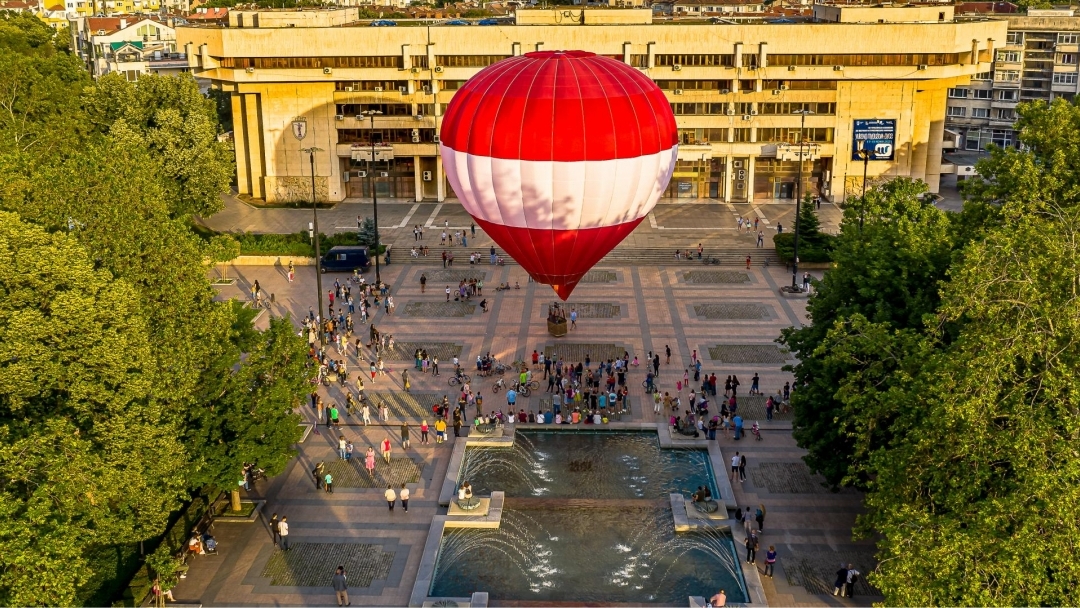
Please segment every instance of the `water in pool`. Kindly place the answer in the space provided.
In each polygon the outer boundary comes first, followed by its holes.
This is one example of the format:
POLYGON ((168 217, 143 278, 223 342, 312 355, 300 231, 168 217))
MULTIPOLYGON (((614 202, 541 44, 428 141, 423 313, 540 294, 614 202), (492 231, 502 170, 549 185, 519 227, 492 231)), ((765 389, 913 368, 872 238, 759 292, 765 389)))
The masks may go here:
MULTIPOLYGON (((443 538, 431 595, 437 597, 466 597, 477 591, 487 591, 493 604, 505 601, 564 602, 622 602, 640 604, 685 605, 689 595, 710 596, 723 588, 731 602, 745 602, 739 562, 729 535, 715 530, 675 534, 669 508, 644 507, 560 508, 547 504, 542 508, 505 508, 499 529, 449 529, 443 538)), ((542 499, 526 499, 520 502, 554 502, 542 499)))
POLYGON ((624 499, 667 498, 670 493, 681 493, 688 496, 701 485, 709 487, 714 496, 718 495, 706 450, 661 450, 655 433, 583 432, 553 432, 517 431, 513 448, 467 448, 458 482, 469 480, 476 494, 485 495, 494 490, 504 491, 507 496, 526 497, 624 499))

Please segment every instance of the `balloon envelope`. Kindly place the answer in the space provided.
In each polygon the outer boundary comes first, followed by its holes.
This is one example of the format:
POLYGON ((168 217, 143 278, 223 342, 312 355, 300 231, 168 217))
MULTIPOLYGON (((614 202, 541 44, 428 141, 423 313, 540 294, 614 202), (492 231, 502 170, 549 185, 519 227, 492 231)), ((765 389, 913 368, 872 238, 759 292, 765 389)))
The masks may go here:
POLYGON ((440 151, 448 180, 464 206, 481 227, 538 282, 550 284, 564 301, 587 271, 631 232, 653 208, 669 182, 676 162, 678 137, 674 117, 666 97, 650 78, 623 62, 582 51, 540 51, 502 60, 479 72, 459 89, 447 108, 440 132, 440 151))

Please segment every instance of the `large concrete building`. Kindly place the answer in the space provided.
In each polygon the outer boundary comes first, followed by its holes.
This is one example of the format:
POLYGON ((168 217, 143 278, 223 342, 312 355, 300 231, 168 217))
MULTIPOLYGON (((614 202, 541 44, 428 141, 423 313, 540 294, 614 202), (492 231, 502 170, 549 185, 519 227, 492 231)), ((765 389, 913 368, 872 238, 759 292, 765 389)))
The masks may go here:
POLYGON ((990 71, 994 53, 1006 37, 1006 22, 992 19, 954 19, 951 5, 859 6, 817 4, 811 19, 743 24, 692 22, 653 24, 651 10, 593 9, 518 10, 515 25, 448 26, 420 23, 376 28, 358 20, 357 10, 230 12, 228 27, 181 27, 177 35, 195 74, 232 93, 239 191, 271 201, 308 199, 311 175, 305 148, 316 147, 316 195, 324 201, 369 196, 370 181, 356 176, 367 169, 364 148, 374 142, 393 147, 394 158, 375 167, 375 191, 381 196, 440 200, 452 196, 438 155, 437 136, 442 114, 457 89, 476 72, 498 60, 537 49, 582 49, 613 57, 639 68, 666 91, 677 119, 681 142, 676 170, 665 196, 743 201, 792 198, 801 157, 805 190, 837 201, 860 189, 865 168, 870 177, 905 176, 924 179, 935 192, 939 182, 948 90, 967 85, 973 75, 990 71), (303 118, 308 130, 302 142, 294 137, 292 123, 303 118), (864 166, 857 141, 879 156, 864 166), (383 112, 372 123, 361 114, 369 109, 383 112))
MULTIPOLYGON (((948 93, 947 128, 954 137, 957 148, 968 151, 982 151, 990 143, 1000 146, 1014 146, 1018 144, 1014 127, 1017 103, 1027 101, 1048 101, 1060 97, 1072 100, 1080 90, 1080 17, 1071 9, 1030 9, 1026 15, 1015 14, 999 16, 1007 21, 1009 30, 1004 40, 997 45, 992 69, 976 74, 969 85, 953 87, 948 93)), ((964 168, 971 173, 969 165, 964 168)))

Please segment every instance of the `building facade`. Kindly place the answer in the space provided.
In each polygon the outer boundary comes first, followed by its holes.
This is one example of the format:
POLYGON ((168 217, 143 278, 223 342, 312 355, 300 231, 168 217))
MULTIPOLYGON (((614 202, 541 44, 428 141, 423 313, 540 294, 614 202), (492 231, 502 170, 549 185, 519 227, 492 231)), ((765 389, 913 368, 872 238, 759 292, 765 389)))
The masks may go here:
POLYGON ((71 20, 72 49, 84 62, 93 77, 97 78, 111 72, 120 72, 133 81, 145 73, 174 74, 189 71, 186 58, 177 53, 175 29, 170 22, 144 16, 127 15, 115 17, 85 17, 71 20))
POLYGON ((948 91, 947 128, 954 136, 957 148, 967 151, 982 151, 990 143, 1000 146, 1014 146, 1018 144, 1014 127, 1017 103, 1028 101, 1048 101, 1060 97, 1071 100, 1080 92, 1080 18, 1071 10, 1044 10, 1030 9, 1027 15, 1003 15, 1009 29, 1003 42, 995 49, 992 69, 974 75, 970 84, 952 88, 948 91))
POLYGON ((449 27, 421 24, 374 28, 357 21, 355 9, 293 12, 230 12, 228 28, 180 27, 177 34, 195 74, 232 93, 239 192, 271 201, 307 200, 312 178, 304 148, 316 147, 317 198, 325 201, 369 196, 373 180, 357 178, 360 171, 371 171, 379 196, 439 200, 451 196, 438 153, 437 139, 442 113, 458 88, 481 69, 501 59, 538 49, 582 49, 617 58, 642 70, 666 92, 678 123, 681 142, 676 169, 666 197, 746 201, 792 198, 801 161, 804 191, 838 201, 859 190, 865 170, 870 177, 906 176, 925 180, 935 192, 938 186, 948 90, 969 84, 972 75, 990 71, 993 54, 1005 35, 1006 23, 994 20, 954 21, 951 6, 880 8, 815 5, 813 19, 785 23, 727 24, 693 23, 653 24, 650 9, 518 10, 516 25, 449 27), (369 167, 364 152, 373 142, 393 150, 393 158, 369 167), (865 142, 878 156, 864 165, 856 142, 865 142), (306 123, 305 138, 298 141, 291 126, 297 118, 306 123), (373 123, 364 112, 380 111, 373 123))

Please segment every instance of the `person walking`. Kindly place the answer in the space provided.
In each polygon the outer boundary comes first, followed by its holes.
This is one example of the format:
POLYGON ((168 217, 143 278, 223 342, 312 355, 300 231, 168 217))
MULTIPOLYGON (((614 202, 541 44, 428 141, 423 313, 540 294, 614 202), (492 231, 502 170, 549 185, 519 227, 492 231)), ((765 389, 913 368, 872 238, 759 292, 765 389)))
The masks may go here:
POLYGON ((858 582, 858 578, 861 573, 854 568, 853 564, 848 563, 848 570, 845 585, 845 589, 847 596, 849 599, 854 597, 854 585, 858 582))
POLYGON ((747 255, 745 262, 746 262, 746 268, 748 271, 751 267, 751 256, 747 255))
POLYGON ((315 466, 312 471, 312 473, 316 486, 316 490, 320 489, 322 482, 324 474, 324 465, 320 460, 315 466))
POLYGON ((269 524, 273 542, 275 546, 278 546, 280 541, 279 520, 277 513, 273 513, 272 517, 269 524))
POLYGON ((765 567, 765 575, 771 578, 774 576, 774 569, 777 556, 777 553, 774 546, 770 545, 766 554, 765 567))
POLYGON ((289 527, 287 521, 287 517, 283 516, 278 524, 280 540, 280 545, 281 549, 286 551, 289 550, 288 542, 289 532, 289 527))
POLYGON ((361 410, 362 418, 364 426, 367 426, 371 424, 370 419, 370 408, 368 402, 364 401, 361 406, 361 410))
POLYGON ((331 473, 327 472, 324 479, 324 483, 325 489, 327 493, 333 493, 333 478, 331 473))
POLYGON ((425 293, 427 278, 425 273, 422 273, 420 278, 421 294, 425 293))
POLYGON ((402 384, 404 392, 409 392, 411 388, 411 384, 407 368, 402 370, 402 384))
POLYGON ((731 459, 731 471, 729 479, 733 482, 738 474, 739 466, 741 460, 740 453, 736 452, 734 456, 731 459))
POLYGON ((348 596, 347 578, 345 572, 344 566, 338 566, 332 580, 332 586, 335 592, 338 606, 351 606, 348 596))
MULTIPOLYGON (((450 302, 450 298, 451 290, 449 285, 447 285, 445 289, 446 302, 450 302)), ((444 265, 445 267, 445 263, 444 261, 444 265)))
POLYGON ((836 578, 834 584, 834 588, 833 595, 843 597, 846 591, 846 586, 850 564, 846 565, 841 562, 839 569, 835 572, 836 578))
POLYGON ((390 464, 391 454, 391 441, 388 435, 384 440, 381 445, 382 456, 387 464, 390 464))
POLYGON ((384 496, 388 504, 389 511, 393 511, 395 506, 396 498, 396 494, 392 487, 393 486, 388 485, 386 491, 384 492, 384 496))
POLYGON ((400 492, 399 493, 400 498, 403 508, 403 510, 406 514, 408 511, 408 504, 410 493, 405 483, 402 483, 400 492))
POLYGON ((745 533, 749 537, 754 531, 754 520, 750 511, 750 507, 746 507, 745 511, 743 514, 743 521, 745 533))
POLYGON ((407 420, 403 420, 400 429, 402 444, 404 449, 410 449, 410 431, 409 426, 407 420))
POLYGON ((421 423, 420 429, 421 435, 421 443, 425 445, 429 443, 428 439, 429 433, 429 426, 424 418, 421 423))
POLYGON ((763 532, 763 523, 765 518, 766 512, 764 505, 759 503, 759 505, 755 513, 755 519, 757 523, 757 529, 759 532, 763 532))
POLYGON ((753 534, 749 534, 744 541, 747 551, 747 555, 746 559, 747 563, 753 564, 756 563, 756 553, 758 546, 758 537, 753 534))
POLYGON ((346 440, 344 435, 340 435, 338 441, 338 451, 339 459, 344 460, 346 456, 346 440))
POLYGON ((365 458, 365 467, 372 479, 374 476, 376 458, 373 448, 369 447, 367 450, 365 458))
POLYGON ((570 315, 570 329, 576 329, 576 323, 578 316, 576 309, 573 306, 570 315))
POLYGON ((745 454, 743 454, 740 459, 739 468, 739 478, 740 482, 744 482, 746 478, 746 468, 747 462, 745 454))

